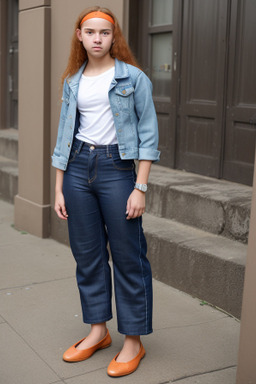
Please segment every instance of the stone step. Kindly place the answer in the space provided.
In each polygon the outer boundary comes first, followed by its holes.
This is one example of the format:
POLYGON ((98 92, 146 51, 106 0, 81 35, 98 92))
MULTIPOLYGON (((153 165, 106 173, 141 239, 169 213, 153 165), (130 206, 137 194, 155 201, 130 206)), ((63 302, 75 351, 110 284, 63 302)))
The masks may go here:
POLYGON ((240 319, 247 247, 246 245, 226 238, 221 236, 212 234, 171 220, 154 216, 146 213, 143 217, 144 231, 147 239, 148 247, 148 257, 151 263, 153 276, 154 278, 183 291, 193 296, 203 300, 226 311, 236 317, 240 319))
POLYGON ((0 198, 9 202, 13 203, 14 201, 14 197, 18 192, 18 163, 17 161, 8 159, 4 157, 0 156, 0 198))
POLYGON ((4 130, 0 130, 0 156, 2 156, 8 159, 9 159, 17 161, 18 159, 18 130, 12 128, 4 130))
POLYGON ((181 223, 232 239, 245 243, 247 243, 248 238, 252 191, 252 187, 222 180, 215 179, 186 172, 171 169, 153 164, 150 175, 149 184, 149 190, 147 193, 147 212, 157 216, 175 220, 181 223))

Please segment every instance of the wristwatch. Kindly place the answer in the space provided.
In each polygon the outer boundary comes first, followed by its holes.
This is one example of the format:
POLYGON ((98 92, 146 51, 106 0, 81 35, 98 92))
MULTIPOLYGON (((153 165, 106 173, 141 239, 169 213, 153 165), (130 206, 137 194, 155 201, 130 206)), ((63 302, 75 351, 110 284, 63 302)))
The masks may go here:
POLYGON ((139 190, 143 192, 146 192, 148 187, 147 188, 147 184, 144 184, 136 183, 134 187, 134 188, 139 190))

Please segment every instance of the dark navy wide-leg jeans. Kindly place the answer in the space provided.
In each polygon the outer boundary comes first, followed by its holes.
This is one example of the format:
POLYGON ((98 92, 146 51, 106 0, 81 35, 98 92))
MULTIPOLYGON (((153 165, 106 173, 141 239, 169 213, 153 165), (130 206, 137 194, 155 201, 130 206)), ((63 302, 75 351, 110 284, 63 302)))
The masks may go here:
POLYGON ((63 190, 68 216, 68 225, 71 249, 77 264, 76 276, 80 294, 84 322, 91 324, 99 323, 112 319, 112 313, 111 299, 112 293, 111 272, 107 247, 109 242, 113 262, 114 282, 118 327, 120 333, 128 335, 144 335, 152 332, 152 277, 150 264, 146 256, 147 248, 146 242, 142 227, 142 217, 129 220, 125 218, 127 199, 133 190, 136 177, 133 160, 121 160, 119 154, 117 145, 99 146, 94 146, 75 139, 73 144, 69 163, 64 175, 63 190))

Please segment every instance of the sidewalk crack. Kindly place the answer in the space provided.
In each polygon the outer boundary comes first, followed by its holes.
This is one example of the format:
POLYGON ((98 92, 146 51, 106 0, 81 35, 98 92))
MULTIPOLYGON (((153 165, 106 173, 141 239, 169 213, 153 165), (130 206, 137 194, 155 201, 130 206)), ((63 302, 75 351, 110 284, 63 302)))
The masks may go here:
POLYGON ((73 276, 69 276, 58 278, 47 280, 35 282, 31 282, 23 285, 13 286, 0 288, 0 292, 3 292, 7 290, 27 288, 25 287, 31 287, 42 284, 50 283, 58 281, 66 280, 67 279, 71 279, 75 278, 75 275, 71 275, 73 276))
POLYGON ((180 377, 169 382, 170 384, 175 383, 188 378, 200 376, 207 374, 212 373, 223 371, 227 369, 234 368, 238 367, 236 366, 238 365, 231 365, 226 367, 217 369, 204 372, 199 372, 191 375, 187 375, 182 377, 180 377))

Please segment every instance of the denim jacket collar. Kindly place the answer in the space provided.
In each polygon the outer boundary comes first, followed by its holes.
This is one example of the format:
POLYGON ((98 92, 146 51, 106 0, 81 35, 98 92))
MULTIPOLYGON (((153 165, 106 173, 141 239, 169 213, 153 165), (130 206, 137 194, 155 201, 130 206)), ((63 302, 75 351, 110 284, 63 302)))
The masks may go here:
POLYGON ((79 82, 83 72, 86 65, 86 61, 74 75, 67 79, 67 83, 72 91, 75 97, 76 99, 77 97, 79 85, 79 82))
POLYGON ((129 73, 128 68, 126 63, 122 62, 117 59, 115 59, 115 74, 114 78, 117 79, 121 79, 129 77, 129 73))
MULTIPOLYGON (((128 68, 126 63, 122 62, 117 59, 115 59, 115 73, 114 78, 110 86, 110 91, 117 83, 116 79, 121 79, 129 77, 129 73, 128 68)), ((78 93, 79 83, 80 79, 85 68, 87 63, 87 60, 74 75, 67 79, 67 82, 75 97, 76 99, 78 93)))

